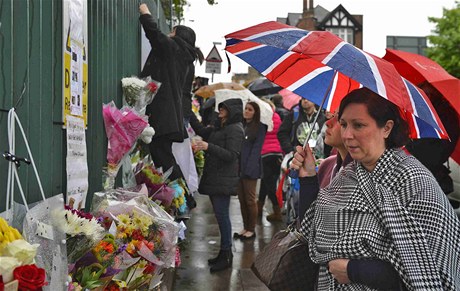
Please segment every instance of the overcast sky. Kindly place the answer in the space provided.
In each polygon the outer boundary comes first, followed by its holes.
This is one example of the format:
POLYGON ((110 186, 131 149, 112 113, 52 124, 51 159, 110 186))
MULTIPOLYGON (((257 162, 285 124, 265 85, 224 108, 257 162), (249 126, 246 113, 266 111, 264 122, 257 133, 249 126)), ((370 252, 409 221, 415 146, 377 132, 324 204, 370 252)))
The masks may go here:
MULTIPOLYGON (((289 12, 296 13, 301 13, 303 9, 303 0, 217 0, 218 4, 213 6, 208 5, 206 0, 187 0, 191 4, 184 9, 185 25, 192 27, 197 34, 197 46, 201 48, 205 57, 209 54, 215 41, 222 44, 216 46, 223 60, 221 74, 214 74, 214 82, 230 82, 232 74, 247 72, 248 65, 233 55, 229 54, 233 71, 227 74, 227 62, 224 51, 225 43, 224 35, 254 25, 268 21, 274 21, 278 17, 286 17, 289 12)), ((428 16, 441 17, 443 8, 451 9, 455 7, 455 0, 341 0, 314 0, 314 6, 319 5, 330 11, 334 10, 341 3, 350 14, 363 14, 363 49, 368 52, 381 57, 385 54, 386 40, 386 35, 407 36, 425 36, 430 34, 434 28, 433 24, 428 22, 428 16)), ((202 66, 196 66, 196 75, 210 78, 211 84, 211 74, 205 74, 205 62, 202 66)))

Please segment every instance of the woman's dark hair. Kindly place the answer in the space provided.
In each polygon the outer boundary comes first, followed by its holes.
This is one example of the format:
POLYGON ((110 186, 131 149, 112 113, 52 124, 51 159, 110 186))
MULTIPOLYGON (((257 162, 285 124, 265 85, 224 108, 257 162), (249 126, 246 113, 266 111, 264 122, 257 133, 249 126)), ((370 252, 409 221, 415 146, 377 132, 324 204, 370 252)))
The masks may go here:
POLYGON ((190 46, 194 48, 196 56, 196 59, 198 59, 200 63, 201 64, 202 64, 204 59, 204 55, 203 54, 199 48, 195 47, 196 37, 196 35, 193 29, 189 27, 182 25, 178 25, 173 28, 175 31, 175 36, 176 36, 180 38, 190 45, 190 46))
POLYGON ((246 104, 247 105, 251 105, 254 109, 254 115, 251 121, 247 123, 245 119, 244 121, 244 125, 246 126, 246 135, 248 140, 255 140, 257 136, 259 128, 261 124, 260 119, 260 108, 258 104, 255 102, 251 101, 246 104))
POLYGON ((369 89, 365 88, 361 88, 351 92, 343 98, 340 104, 338 118, 340 119, 346 107, 351 104, 364 104, 367 108, 368 113, 376 122, 378 127, 383 128, 388 120, 393 120, 394 125, 387 139, 385 140, 386 148, 397 148, 403 146, 409 141, 408 134, 408 126, 406 122, 402 117, 398 106, 375 93, 369 89))

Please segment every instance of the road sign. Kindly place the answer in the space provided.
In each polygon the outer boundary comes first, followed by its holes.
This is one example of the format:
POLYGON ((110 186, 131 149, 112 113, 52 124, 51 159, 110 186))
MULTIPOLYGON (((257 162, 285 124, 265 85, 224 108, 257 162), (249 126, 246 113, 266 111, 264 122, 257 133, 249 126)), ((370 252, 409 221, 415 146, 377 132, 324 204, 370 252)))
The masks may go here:
POLYGON ((207 61, 206 64, 205 73, 212 74, 221 74, 221 62, 219 62, 207 61))
POLYGON ((208 62, 216 62, 221 63, 222 61, 222 59, 215 45, 214 45, 210 52, 206 58, 205 60, 208 62))

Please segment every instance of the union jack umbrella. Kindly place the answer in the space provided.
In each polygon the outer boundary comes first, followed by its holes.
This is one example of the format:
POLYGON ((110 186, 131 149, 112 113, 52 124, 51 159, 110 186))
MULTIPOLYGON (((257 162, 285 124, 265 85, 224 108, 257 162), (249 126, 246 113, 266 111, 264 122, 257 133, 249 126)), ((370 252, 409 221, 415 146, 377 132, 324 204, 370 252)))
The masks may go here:
POLYGON ((402 77, 392 64, 380 58, 365 52, 327 31, 309 31, 272 21, 263 23, 226 35, 226 50, 242 59, 261 73, 268 79, 282 87, 299 95, 321 106, 330 111, 335 111, 338 107, 342 98, 348 93, 360 87, 366 87, 400 107, 409 125, 411 138, 448 138, 446 131, 431 103, 423 91, 402 77))

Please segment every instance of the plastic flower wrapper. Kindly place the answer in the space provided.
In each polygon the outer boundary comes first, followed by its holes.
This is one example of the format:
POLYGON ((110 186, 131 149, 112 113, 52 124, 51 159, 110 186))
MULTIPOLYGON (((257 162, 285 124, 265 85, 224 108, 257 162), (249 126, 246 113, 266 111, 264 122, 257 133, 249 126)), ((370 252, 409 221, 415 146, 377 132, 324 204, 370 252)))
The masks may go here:
POLYGON ((165 207, 165 209, 169 209, 170 208, 172 203, 175 196, 175 190, 171 187, 165 184, 163 184, 157 191, 150 196, 151 199, 158 204, 165 207))
POLYGON ((103 116, 106 134, 108 139, 108 143, 107 158, 108 164, 107 168, 104 172, 106 178, 103 185, 105 189, 113 189, 115 178, 121 164, 121 160, 131 149, 144 129, 148 126, 147 117, 145 116, 140 116, 131 108, 126 106, 119 110, 113 101, 108 104, 103 104, 103 116))
POLYGON ((172 172, 172 167, 167 171, 163 173, 160 169, 155 168, 152 161, 148 157, 143 159, 142 164, 141 162, 135 170, 135 176, 137 184, 145 184, 149 192, 148 196, 152 198, 153 201, 159 201, 161 205, 165 206, 167 209, 171 203, 174 196, 174 191, 167 186, 168 179, 172 172))
MULTIPOLYGON (((138 231, 144 232, 138 238, 137 242, 128 243, 126 251, 131 254, 134 252, 138 254, 146 250, 142 244, 148 248, 155 246, 152 256, 142 255, 142 257, 152 263, 166 267, 174 267, 175 252, 178 236, 179 226, 170 215, 154 202, 145 195, 126 191, 120 189, 94 193, 91 213, 99 217, 103 217, 108 224, 111 220, 116 226, 116 235, 117 239, 122 239, 126 234, 126 237, 134 237, 138 231), (147 234, 154 235, 158 241, 152 245, 148 242, 152 242, 151 238, 147 239, 147 244, 142 238, 147 234), (135 232, 131 231, 138 230, 135 232)), ((105 224, 113 231, 113 225, 105 224)))
POLYGON ((162 83, 151 79, 151 77, 147 77, 143 79, 137 78, 139 77, 132 76, 121 79, 124 100, 127 105, 133 107, 137 112, 141 114, 145 114, 146 108, 152 101, 159 89, 162 83))
POLYGON ((36 204, 32 206, 25 216, 24 222, 23 233, 25 240, 32 244, 40 244, 35 259, 35 264, 39 267, 45 269, 46 273, 46 281, 49 282, 48 290, 62 290, 65 285, 68 273, 67 256, 65 242, 66 235, 54 226, 54 222, 51 213, 57 209, 62 209, 64 206, 64 199, 62 194, 58 194, 36 204))
POLYGON ((63 209, 53 211, 52 216, 55 224, 58 229, 66 234, 67 238, 66 239, 67 257, 69 265, 74 263, 96 245, 104 236, 106 232, 105 230, 95 217, 88 213, 67 207, 63 209))

